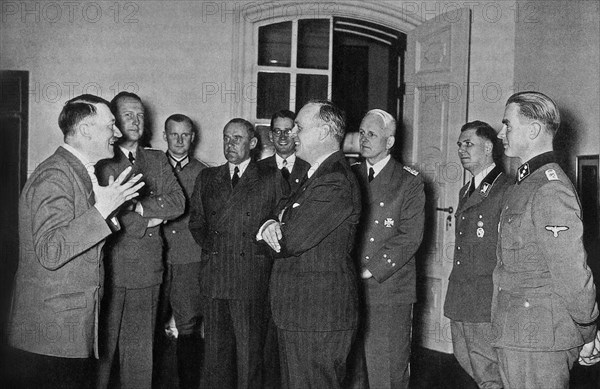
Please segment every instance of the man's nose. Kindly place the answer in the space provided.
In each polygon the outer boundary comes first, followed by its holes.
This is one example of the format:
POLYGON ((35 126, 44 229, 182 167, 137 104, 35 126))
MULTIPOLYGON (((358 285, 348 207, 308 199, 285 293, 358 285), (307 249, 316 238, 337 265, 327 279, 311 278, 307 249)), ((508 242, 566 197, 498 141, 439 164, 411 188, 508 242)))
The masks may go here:
POLYGON ((119 128, 115 125, 113 125, 113 136, 118 138, 122 137, 122 134, 119 128))

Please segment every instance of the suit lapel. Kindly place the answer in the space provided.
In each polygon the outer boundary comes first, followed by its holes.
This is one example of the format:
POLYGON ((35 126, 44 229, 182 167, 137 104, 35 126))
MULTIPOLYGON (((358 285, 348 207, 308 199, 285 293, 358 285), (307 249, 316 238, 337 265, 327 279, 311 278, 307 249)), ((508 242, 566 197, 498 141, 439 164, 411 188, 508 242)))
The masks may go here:
POLYGON ((80 188, 81 192, 86 194, 87 201, 91 208, 95 203, 95 197, 93 191, 93 186, 91 180, 87 171, 85 167, 81 161, 70 152, 63 148, 64 147, 60 147, 57 151, 67 162, 73 169, 75 173, 75 176, 79 178, 76 183, 80 188))
MULTIPOLYGON (((381 197, 375 199, 374 193, 381 193, 386 194, 389 192, 388 187, 390 182, 392 182, 392 179, 395 174, 395 166, 394 162, 391 158, 388 162, 375 178, 368 184, 368 189, 369 199, 371 203, 380 201, 381 197)), ((367 164, 365 163, 364 169, 361 169, 361 173, 363 173, 365 177, 365 182, 368 182, 367 171, 367 164)))
POLYGON ((227 163, 223 165, 223 170, 218 175, 218 188, 222 188, 223 192, 227 194, 223 207, 223 210, 216 224, 220 223, 228 217, 231 212, 238 212, 232 205, 237 203, 244 197, 248 196, 249 192, 253 190, 257 187, 258 177, 258 169, 255 163, 251 161, 242 175, 237 185, 232 190, 231 185, 231 180, 229 171, 229 167, 227 163))
POLYGON ((470 197, 467 195, 468 189, 468 184, 463 187, 464 191, 463 194, 459 200, 459 209, 462 201, 463 208, 459 210, 461 212, 472 207, 477 205, 485 199, 488 195, 492 188, 497 177, 501 174, 502 170, 500 166, 496 165, 488 175, 483 179, 478 188, 477 187, 470 197))

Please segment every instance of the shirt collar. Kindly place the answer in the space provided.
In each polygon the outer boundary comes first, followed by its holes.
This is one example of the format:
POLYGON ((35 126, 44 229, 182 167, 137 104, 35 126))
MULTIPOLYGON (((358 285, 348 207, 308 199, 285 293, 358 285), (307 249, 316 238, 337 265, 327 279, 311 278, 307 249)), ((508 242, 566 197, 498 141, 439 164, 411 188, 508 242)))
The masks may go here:
POLYGON ((337 150, 333 151, 330 152, 330 153, 320 156, 311 166, 307 173, 307 177, 309 178, 313 175, 320 165, 321 164, 330 156, 334 154, 337 150))
MULTIPOLYGON (((286 158, 287 167, 288 171, 292 171, 294 163, 295 163, 296 157, 295 153, 286 158)), ((283 159, 280 155, 276 153, 275 158, 278 169, 282 169, 283 167, 283 159)))
POLYGON ((245 171, 250 162, 251 158, 249 158, 244 161, 239 164, 240 165, 235 165, 229 162, 228 163, 230 175, 230 177, 233 177, 235 167, 237 166, 239 170, 239 175, 240 179, 241 177, 245 171))
POLYGON ((475 188, 479 187, 479 186, 483 180, 495 167, 495 163, 493 163, 484 169, 476 175, 475 176, 475 188))
POLYGON ((183 157, 179 159, 178 159, 169 152, 167 151, 166 153, 168 157, 169 162, 174 169, 177 166, 178 162, 181 169, 182 169, 189 164, 190 160, 189 159, 189 155, 187 154, 183 157))
POLYGON ((367 171, 371 168, 373 168, 374 172, 374 177, 376 177, 380 172, 387 164, 391 158, 391 155, 388 154, 385 158, 372 165, 367 161, 366 163, 367 165, 367 171))
POLYGON ((134 158, 137 158, 136 151, 137 153, 137 148, 135 148, 132 150, 130 150, 120 145, 119 147, 122 151, 125 156, 128 157, 130 152, 133 154, 134 158))
POLYGON ((94 174, 95 170, 94 166, 95 164, 93 163, 85 156, 82 153, 72 146, 66 143, 65 142, 62 146, 63 148, 72 154, 83 164, 91 178, 93 183, 95 178, 96 178, 94 174))

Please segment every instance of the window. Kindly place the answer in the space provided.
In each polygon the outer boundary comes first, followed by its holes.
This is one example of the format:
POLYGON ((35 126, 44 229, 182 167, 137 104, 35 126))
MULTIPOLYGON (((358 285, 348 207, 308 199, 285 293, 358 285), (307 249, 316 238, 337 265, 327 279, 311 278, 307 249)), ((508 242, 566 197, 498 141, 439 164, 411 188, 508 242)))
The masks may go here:
POLYGON ((256 117, 258 121, 266 123, 274 112, 283 109, 288 109, 295 112, 299 109, 310 99, 327 99, 331 94, 332 42, 332 18, 325 19, 303 19, 266 25, 258 27, 258 43, 256 92, 256 117))

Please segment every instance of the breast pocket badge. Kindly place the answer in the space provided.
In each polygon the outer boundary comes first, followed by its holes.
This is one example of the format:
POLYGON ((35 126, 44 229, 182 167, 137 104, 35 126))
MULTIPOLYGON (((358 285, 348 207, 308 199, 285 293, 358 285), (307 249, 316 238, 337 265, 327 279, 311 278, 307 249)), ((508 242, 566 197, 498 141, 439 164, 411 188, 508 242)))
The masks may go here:
POLYGON ((391 218, 386 218, 386 220, 384 222, 385 227, 390 228, 394 225, 394 220, 391 218))
POLYGON ((480 227, 478 229, 477 227, 476 233, 478 238, 483 238, 483 237, 485 233, 484 229, 480 227))

